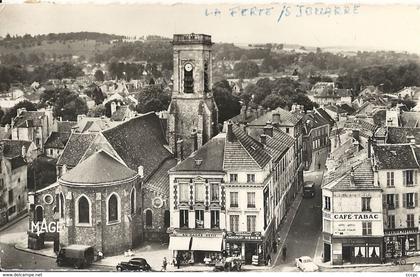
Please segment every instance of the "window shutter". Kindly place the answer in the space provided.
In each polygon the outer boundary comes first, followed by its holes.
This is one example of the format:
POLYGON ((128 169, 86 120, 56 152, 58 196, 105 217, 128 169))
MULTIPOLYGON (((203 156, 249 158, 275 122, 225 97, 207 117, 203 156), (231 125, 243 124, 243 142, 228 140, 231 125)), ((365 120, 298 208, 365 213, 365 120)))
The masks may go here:
POLYGON ((406 178, 407 176, 406 171, 402 171, 403 177, 403 184, 405 187, 407 183, 406 178))
POLYGON ((398 208, 399 206, 399 194, 395 194, 394 196, 395 198, 394 202, 395 200, 395 208, 398 208))
POLYGON ((386 208, 387 208, 387 196, 388 195, 384 194, 382 200, 383 198, 383 207, 386 208))
POLYGON ((407 207, 406 194, 405 193, 401 194, 403 195, 403 207, 406 208, 407 207))
POLYGON ((413 177, 414 181, 415 186, 417 183, 417 170, 414 170, 413 175, 414 173, 414 179, 413 177))
POLYGON ((417 207, 418 205, 418 195, 417 191, 414 195, 414 203, 415 205, 413 206, 417 207))

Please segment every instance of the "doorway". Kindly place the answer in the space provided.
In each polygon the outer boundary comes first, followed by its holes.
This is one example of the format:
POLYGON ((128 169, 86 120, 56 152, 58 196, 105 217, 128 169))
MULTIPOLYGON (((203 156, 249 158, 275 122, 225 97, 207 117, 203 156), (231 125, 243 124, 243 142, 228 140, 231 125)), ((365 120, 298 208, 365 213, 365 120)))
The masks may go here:
POLYGON ((245 263, 247 264, 251 264, 252 262, 252 256, 258 254, 257 249, 257 243, 246 243, 245 246, 245 263))
POLYGON ((323 258, 323 262, 327 262, 331 260, 331 245, 326 243, 324 243, 324 249, 323 258))
POLYGON ((342 257, 343 263, 349 263, 351 262, 352 252, 352 248, 354 247, 350 246, 343 246, 342 249, 342 257))

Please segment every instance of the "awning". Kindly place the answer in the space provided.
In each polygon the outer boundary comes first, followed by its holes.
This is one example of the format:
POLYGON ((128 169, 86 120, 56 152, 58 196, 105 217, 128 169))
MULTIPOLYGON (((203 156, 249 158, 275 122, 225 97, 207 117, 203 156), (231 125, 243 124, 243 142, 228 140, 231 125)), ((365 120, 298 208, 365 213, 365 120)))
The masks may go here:
POLYGON ((191 237, 170 237, 170 240, 168 249, 171 250, 190 250, 191 241, 191 237))
POLYGON ((222 251, 222 246, 223 238, 217 238, 197 237, 193 237, 192 246, 191 245, 191 250, 205 251, 213 251, 218 252, 222 251))

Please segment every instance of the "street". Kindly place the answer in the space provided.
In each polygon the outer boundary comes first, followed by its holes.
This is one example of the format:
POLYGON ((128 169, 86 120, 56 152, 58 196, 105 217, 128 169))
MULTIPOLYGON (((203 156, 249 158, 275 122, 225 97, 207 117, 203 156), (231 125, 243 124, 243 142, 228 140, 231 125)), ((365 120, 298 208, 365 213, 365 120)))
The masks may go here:
POLYGON ((322 231, 321 195, 320 185, 322 180, 322 171, 317 172, 312 172, 309 174, 305 175, 305 181, 315 181, 316 191, 314 198, 304 198, 301 203, 294 219, 286 240, 287 253, 285 261, 283 261, 281 255, 279 257, 274 268, 274 271, 299 271, 295 266, 295 258, 302 256, 307 256, 314 257, 318 239, 322 231))
MULTIPOLYGON (((76 269, 69 267, 59 267, 56 265, 55 258, 48 257, 34 254, 15 249, 14 246, 16 242, 22 239, 22 237, 26 237, 26 233, 28 221, 28 217, 25 217, 9 228, 0 233, 0 250, 1 266, 2 270, 15 270, 57 271, 71 271, 76 269)), ((87 269, 84 270, 88 271, 109 271, 113 270, 112 268, 98 265, 93 265, 87 269)))

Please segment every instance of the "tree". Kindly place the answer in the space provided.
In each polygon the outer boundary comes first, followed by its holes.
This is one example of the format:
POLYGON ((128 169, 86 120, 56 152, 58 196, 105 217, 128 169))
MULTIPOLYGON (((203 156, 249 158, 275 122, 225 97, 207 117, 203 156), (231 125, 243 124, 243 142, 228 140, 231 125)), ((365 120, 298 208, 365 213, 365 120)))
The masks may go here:
POLYGON ((239 99, 232 94, 232 89, 229 84, 228 80, 223 80, 218 82, 213 85, 213 95, 217 106, 219 111, 219 115, 218 118, 220 124, 227 120, 239 114, 241 107, 239 99))
POLYGON ((165 92, 160 85, 150 85, 137 94, 138 103, 136 107, 136 111, 140 113, 146 113, 152 111, 158 112, 167 109, 169 105, 171 97, 169 93, 165 92))
POLYGON ((234 73, 237 78, 246 79, 253 78, 257 77, 259 72, 259 68, 257 64, 255 62, 247 60, 242 60, 234 65, 234 73))
POLYGON ((265 108, 275 109, 279 107, 283 107, 282 108, 286 107, 286 102, 283 98, 278 95, 273 94, 270 94, 262 101, 261 105, 265 108))
POLYGON ((11 124, 12 117, 13 118, 15 118, 17 114, 17 110, 21 108, 25 108, 28 111, 35 111, 37 110, 35 104, 32 103, 32 102, 25 100, 26 101, 19 102, 5 113, 1 120, 2 125, 11 124))
POLYGON ((90 110, 88 111, 87 116, 90 117, 100 117, 105 115, 105 110, 106 112, 105 106, 102 104, 100 104, 95 106, 90 110))
POLYGON ((103 71, 101 70, 96 70, 96 71, 94 75, 96 81, 104 81, 104 76, 105 78, 103 71))
POLYGON ((43 106, 48 105, 48 104, 53 106, 53 113, 55 117, 60 117, 64 120, 68 120, 73 121, 77 120, 77 115, 84 114, 88 113, 88 108, 86 103, 83 99, 79 97, 77 93, 71 91, 65 88, 60 88, 58 89, 48 90, 43 93, 40 98, 40 105, 43 106))
POLYGON ((55 160, 50 160, 40 157, 31 162, 28 167, 27 174, 27 186, 29 191, 37 190, 47 186, 52 183, 56 182, 57 178, 56 173, 55 160))
MULTIPOLYGON (((304 110, 312 110, 314 107, 317 108, 320 106, 318 104, 311 101, 306 95, 302 93, 300 93, 293 95, 291 98, 291 104, 295 103, 304 106, 304 110)), ((289 105, 291 106, 290 103, 289 105)))

